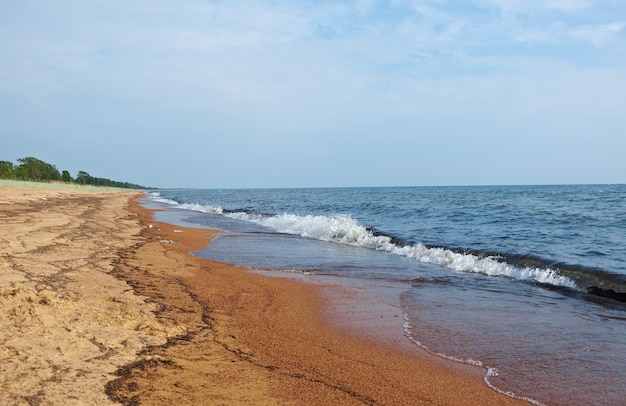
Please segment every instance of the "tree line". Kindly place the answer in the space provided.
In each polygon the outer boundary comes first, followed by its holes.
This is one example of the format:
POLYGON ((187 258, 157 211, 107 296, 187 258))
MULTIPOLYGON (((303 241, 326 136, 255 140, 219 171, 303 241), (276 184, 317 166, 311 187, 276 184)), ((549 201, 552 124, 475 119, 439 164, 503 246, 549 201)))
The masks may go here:
POLYGON ((0 179, 42 182, 60 182, 87 185, 104 186, 121 188, 142 189, 148 189, 146 187, 126 182, 115 181, 105 178, 94 177, 83 171, 79 171, 76 178, 72 178, 68 170, 59 171, 56 166, 33 157, 24 157, 16 160, 20 164, 15 165, 9 161, 0 161, 0 179))

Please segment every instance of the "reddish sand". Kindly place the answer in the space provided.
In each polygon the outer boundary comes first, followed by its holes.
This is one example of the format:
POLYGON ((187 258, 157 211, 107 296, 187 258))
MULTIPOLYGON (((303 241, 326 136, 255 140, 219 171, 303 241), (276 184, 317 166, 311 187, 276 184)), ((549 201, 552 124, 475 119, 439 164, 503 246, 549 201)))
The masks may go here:
POLYGON ((153 228, 145 228, 143 234, 147 241, 126 253, 122 259, 119 276, 130 282, 138 293, 151 298, 161 307, 159 317, 172 319, 186 328, 188 334, 146 351, 151 361, 141 361, 124 369, 119 380, 108 385, 108 392, 113 398, 130 404, 136 399, 142 404, 165 404, 184 401, 190 404, 378 404, 409 405, 432 404, 484 405, 522 404, 488 388, 482 380, 482 370, 471 373, 455 364, 432 358, 418 349, 387 348, 380 343, 365 340, 330 326, 321 311, 329 288, 249 273, 242 269, 192 257, 189 252, 204 247, 210 240, 206 230, 182 228, 152 221, 151 212, 134 204, 132 209, 144 224, 152 224, 153 228))

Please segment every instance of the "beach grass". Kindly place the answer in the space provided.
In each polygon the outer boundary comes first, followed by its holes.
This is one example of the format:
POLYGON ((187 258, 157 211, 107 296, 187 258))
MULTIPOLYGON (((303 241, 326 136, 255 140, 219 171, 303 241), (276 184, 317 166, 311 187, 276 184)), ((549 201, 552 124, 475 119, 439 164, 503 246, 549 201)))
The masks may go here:
POLYGON ((56 182, 45 182, 23 181, 3 179, 0 179, 0 187, 25 188, 56 189, 54 190, 76 190, 96 192, 111 191, 135 191, 140 189, 127 189, 104 186, 86 185, 74 183, 56 182))

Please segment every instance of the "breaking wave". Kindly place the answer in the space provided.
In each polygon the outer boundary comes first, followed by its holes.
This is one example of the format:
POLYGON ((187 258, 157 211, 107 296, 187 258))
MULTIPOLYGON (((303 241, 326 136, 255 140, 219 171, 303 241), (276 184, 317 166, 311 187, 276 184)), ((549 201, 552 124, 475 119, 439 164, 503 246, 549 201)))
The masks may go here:
POLYGON ((300 215, 288 213, 274 215, 251 213, 244 210, 230 211, 218 206, 182 203, 161 197, 156 191, 149 195, 153 200, 187 210, 224 216, 261 225, 280 233, 292 234, 314 239, 365 248, 403 256, 420 263, 432 264, 458 272, 474 273, 496 277, 501 277, 562 288, 566 288, 622 301, 626 301, 626 281, 623 275, 615 275, 599 269, 564 264, 527 255, 493 252, 462 248, 429 246, 418 242, 409 241, 383 233, 370 226, 363 225, 348 215, 300 215))

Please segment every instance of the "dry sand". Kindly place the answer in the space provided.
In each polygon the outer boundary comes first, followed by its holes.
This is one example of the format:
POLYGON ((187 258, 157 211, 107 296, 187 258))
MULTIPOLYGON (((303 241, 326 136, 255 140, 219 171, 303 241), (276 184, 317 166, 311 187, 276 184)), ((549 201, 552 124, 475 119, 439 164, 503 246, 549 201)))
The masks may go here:
POLYGON ((210 405, 230 404, 271 405, 383 404, 404 405, 439 404, 478 405, 526 404, 491 391, 482 380, 480 371, 469 372, 460 366, 430 357, 416 349, 388 348, 330 326, 321 310, 327 305, 328 288, 252 274, 241 269, 196 258, 188 254, 210 242, 207 230, 181 228, 152 221, 152 212, 138 206, 132 194, 112 191, 101 193, 0 187, 0 404, 61 405, 73 404, 210 405))
POLYGON ((27 188, 0 188, 0 404, 110 404, 102 388, 118 368, 136 359, 138 352, 146 346, 164 343, 169 335, 180 334, 180 327, 163 325, 154 315, 155 306, 134 294, 130 286, 111 274, 119 251, 139 242, 137 235, 140 230, 138 222, 123 210, 132 194, 116 192, 99 193, 27 188))

